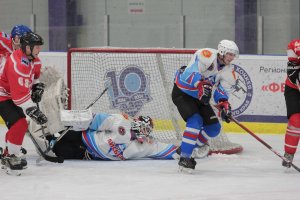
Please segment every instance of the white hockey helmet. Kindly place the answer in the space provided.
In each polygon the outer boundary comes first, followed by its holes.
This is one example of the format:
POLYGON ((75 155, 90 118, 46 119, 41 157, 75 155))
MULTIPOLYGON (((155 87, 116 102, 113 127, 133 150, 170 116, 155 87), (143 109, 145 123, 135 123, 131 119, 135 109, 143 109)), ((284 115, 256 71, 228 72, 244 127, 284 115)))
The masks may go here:
POLYGON ((228 40, 223 40, 219 42, 218 47, 218 53, 221 55, 225 55, 227 53, 231 53, 235 54, 235 58, 238 58, 239 56, 239 51, 238 47, 234 41, 228 40))

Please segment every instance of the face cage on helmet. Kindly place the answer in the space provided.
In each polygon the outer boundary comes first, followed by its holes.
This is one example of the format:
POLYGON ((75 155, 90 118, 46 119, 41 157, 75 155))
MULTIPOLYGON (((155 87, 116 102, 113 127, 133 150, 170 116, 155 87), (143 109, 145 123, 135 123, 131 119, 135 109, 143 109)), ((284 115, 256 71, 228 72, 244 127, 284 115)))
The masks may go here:
POLYGON ((146 124, 145 122, 141 121, 135 121, 131 129, 136 132, 137 136, 143 136, 148 137, 151 133, 153 128, 152 128, 150 124, 146 124))

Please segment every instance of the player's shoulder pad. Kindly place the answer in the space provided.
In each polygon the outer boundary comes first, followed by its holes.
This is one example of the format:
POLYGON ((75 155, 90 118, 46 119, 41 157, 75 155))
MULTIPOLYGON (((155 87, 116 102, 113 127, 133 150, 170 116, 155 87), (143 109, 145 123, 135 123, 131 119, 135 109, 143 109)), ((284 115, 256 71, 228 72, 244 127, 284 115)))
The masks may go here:
POLYGON ((217 51, 216 49, 208 48, 202 48, 204 49, 200 49, 195 53, 196 55, 195 61, 197 60, 199 64, 203 65, 205 67, 209 67, 214 62, 216 62, 217 58, 217 51))
POLYGON ((9 40, 11 39, 11 36, 8 34, 4 32, 1 32, 1 38, 3 38, 9 40))
POLYGON ((10 55, 10 59, 12 62, 12 64, 13 66, 9 68, 14 71, 21 76, 28 78, 29 77, 32 75, 32 69, 33 69, 30 62, 26 56, 22 55, 22 52, 18 50, 16 50, 10 55))
POLYGON ((224 80, 228 82, 235 83, 238 78, 239 74, 237 73, 232 65, 231 65, 224 67, 219 73, 218 72, 217 79, 224 80))

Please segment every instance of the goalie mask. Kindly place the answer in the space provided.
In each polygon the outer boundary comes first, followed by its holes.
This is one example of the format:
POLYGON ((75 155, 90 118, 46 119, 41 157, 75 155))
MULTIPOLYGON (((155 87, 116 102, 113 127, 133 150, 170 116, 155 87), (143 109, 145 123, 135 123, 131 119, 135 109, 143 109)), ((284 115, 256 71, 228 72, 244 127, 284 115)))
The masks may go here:
POLYGON ((131 124, 131 129, 135 134, 135 135, 138 140, 143 138, 144 137, 148 137, 151 133, 153 129, 153 123, 152 119, 148 116, 139 116, 138 118, 134 119, 134 120, 131 124))

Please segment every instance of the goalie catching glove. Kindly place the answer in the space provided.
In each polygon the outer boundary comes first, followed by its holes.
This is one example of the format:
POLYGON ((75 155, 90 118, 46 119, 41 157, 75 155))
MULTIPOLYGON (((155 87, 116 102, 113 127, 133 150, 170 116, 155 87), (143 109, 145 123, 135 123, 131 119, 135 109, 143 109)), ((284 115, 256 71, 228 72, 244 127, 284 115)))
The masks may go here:
POLYGON ((198 98, 204 105, 208 105, 211 97, 212 91, 212 84, 208 81, 202 80, 198 85, 198 98))
POLYGON ((38 124, 41 125, 45 124, 48 120, 46 116, 35 106, 31 107, 30 107, 26 109, 26 114, 34 121, 38 124))
POLYGON ((41 100, 42 96, 44 92, 45 86, 45 84, 41 83, 37 83, 33 85, 32 88, 31 98, 34 103, 39 103, 41 100))
POLYGON ((231 107, 230 103, 226 100, 220 100, 216 107, 217 107, 219 111, 219 115, 222 119, 223 120, 228 123, 230 123, 230 118, 232 114, 231 111, 231 107))

